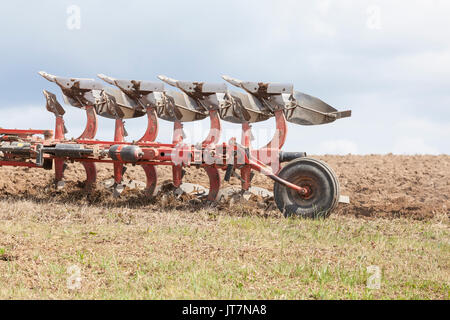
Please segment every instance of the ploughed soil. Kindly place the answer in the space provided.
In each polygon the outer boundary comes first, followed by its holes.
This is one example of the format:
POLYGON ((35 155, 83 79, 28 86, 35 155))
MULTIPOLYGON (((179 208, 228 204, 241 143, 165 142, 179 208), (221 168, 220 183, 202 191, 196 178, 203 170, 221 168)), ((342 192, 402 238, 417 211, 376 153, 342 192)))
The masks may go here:
MULTIPOLYGON (((349 215, 371 217, 409 217, 415 219, 428 219, 438 215, 450 215, 450 155, 433 156, 429 155, 403 156, 390 154, 382 155, 311 156, 329 163, 339 178, 341 194, 350 196, 350 204, 340 203, 333 215, 349 215)), ((245 215, 252 214, 268 216, 282 216, 275 206, 272 198, 251 197, 249 201, 237 200, 235 196, 227 201, 212 203, 190 196, 174 197, 169 181, 171 177, 171 166, 157 166, 158 183, 163 186, 162 191, 156 197, 148 197, 144 192, 134 189, 126 189, 120 198, 113 198, 110 191, 104 187, 103 182, 113 176, 112 164, 98 166, 98 180, 96 188, 88 192, 83 188, 85 176, 83 167, 78 163, 69 163, 65 173, 66 187, 62 190, 56 190, 53 181, 53 171, 49 170, 18 167, 0 167, 0 200, 17 200, 26 199, 41 202, 49 201, 79 203, 100 206, 126 206, 131 207, 148 206, 150 210, 163 210, 169 207, 181 210, 196 210, 210 206, 212 212, 234 215, 245 215)), ((183 181, 199 184, 208 187, 209 183, 204 169, 187 168, 183 181)), ((145 182, 145 174, 141 167, 128 165, 125 175, 126 182, 132 180, 145 182)), ((252 182, 254 186, 262 187, 272 191, 273 181, 261 174, 255 174, 252 182)), ((237 178, 232 178, 229 184, 222 181, 222 187, 241 184, 237 178)))

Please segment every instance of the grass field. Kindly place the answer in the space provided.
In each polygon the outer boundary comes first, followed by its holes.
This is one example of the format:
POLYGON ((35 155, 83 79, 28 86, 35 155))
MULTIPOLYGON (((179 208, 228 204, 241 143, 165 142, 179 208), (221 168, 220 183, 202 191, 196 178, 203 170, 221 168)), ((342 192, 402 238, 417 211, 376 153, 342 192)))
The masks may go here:
POLYGON ((316 221, 252 215, 234 216, 209 208, 193 212, 178 210, 161 211, 150 206, 133 209, 123 206, 109 207, 92 205, 81 207, 76 204, 56 202, 39 202, 28 200, 0 200, 0 298, 5 299, 84 299, 217 299, 449 299, 450 261, 450 237, 448 215, 442 215, 423 221, 404 218, 359 218, 337 214, 325 220, 316 221), (368 266, 377 266, 381 273, 380 289, 367 289, 368 278, 374 276, 368 266), (77 266, 80 272, 78 280, 76 274, 77 266))

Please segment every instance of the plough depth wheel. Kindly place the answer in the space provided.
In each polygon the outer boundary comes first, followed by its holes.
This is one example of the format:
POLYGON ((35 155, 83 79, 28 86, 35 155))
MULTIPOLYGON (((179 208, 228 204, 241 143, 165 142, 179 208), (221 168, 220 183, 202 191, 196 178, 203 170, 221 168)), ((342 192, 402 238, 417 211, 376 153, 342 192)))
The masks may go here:
POLYGON ((336 207, 339 199, 339 185, 337 177, 330 167, 322 161, 310 158, 300 158, 291 161, 285 165, 278 175, 279 177, 299 186, 306 188, 308 192, 305 194, 301 194, 297 191, 284 186, 279 183, 274 182, 274 198, 277 206, 282 213, 287 217, 295 215, 307 218, 312 218, 327 217, 332 210, 336 207))

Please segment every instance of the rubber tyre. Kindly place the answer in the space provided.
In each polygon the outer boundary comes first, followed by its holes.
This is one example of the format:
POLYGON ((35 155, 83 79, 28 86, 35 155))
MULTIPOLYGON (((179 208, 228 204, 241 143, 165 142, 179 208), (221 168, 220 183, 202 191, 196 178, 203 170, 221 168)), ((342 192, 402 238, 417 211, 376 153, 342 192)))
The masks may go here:
POLYGON ((277 175, 283 179, 300 186, 309 188, 311 191, 309 195, 303 196, 296 191, 276 182, 274 185, 274 198, 277 206, 285 217, 296 216, 307 218, 323 218, 328 217, 332 210, 337 206, 339 197, 339 185, 338 180, 334 172, 325 162, 315 159, 305 157, 289 161, 277 175))

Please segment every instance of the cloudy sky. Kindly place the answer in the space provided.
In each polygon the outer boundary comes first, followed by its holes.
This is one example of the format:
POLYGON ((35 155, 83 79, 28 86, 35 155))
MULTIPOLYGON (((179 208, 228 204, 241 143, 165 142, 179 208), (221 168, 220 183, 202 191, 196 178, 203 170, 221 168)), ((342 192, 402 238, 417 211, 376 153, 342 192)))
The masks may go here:
MULTIPOLYGON (((36 71, 43 70, 56 75, 94 78, 98 72, 119 78, 155 80, 158 74, 165 74, 176 79, 219 82, 223 74, 250 81, 292 82, 296 90, 318 97, 338 109, 352 109, 353 116, 328 125, 310 127, 290 124, 285 150, 324 154, 417 153, 450 154, 450 1, 443 0, 403 1, 330 1, 211 1, 80 1, 17 1, 3 2, 0 11, 1 48, 0 53, 0 126, 6 128, 52 128, 53 116, 46 111, 42 89, 47 89, 61 96, 58 88, 38 75, 36 71)), ((84 123, 84 113, 67 105, 66 121, 70 137, 81 133, 84 123)), ((263 145, 273 131, 274 123, 272 119, 254 126, 256 145, 263 145)), ((186 133, 194 143, 200 141, 208 125, 208 121, 186 125, 186 133)), ((145 119, 131 119, 126 124, 130 140, 139 138, 145 127, 145 119)), ((101 119, 98 138, 113 137, 113 120, 101 119)), ((171 124, 161 120, 160 142, 169 142, 171 134, 171 124)), ((224 139, 240 133, 239 125, 226 124, 224 139)))

